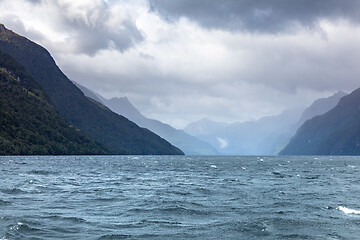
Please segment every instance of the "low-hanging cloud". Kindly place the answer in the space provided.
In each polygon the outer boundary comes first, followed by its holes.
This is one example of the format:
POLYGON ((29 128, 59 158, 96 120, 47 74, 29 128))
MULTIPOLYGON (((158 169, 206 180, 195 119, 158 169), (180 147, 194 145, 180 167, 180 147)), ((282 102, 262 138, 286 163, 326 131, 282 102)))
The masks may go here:
POLYGON ((151 8, 169 21, 173 21, 183 17, 188 18, 206 28, 220 29, 236 31, 244 31, 266 33, 275 33, 292 31, 299 27, 317 28, 319 20, 324 19, 345 19, 355 23, 360 23, 360 1, 356 0, 348 0, 344 1, 334 0, 306 0, 302 1, 296 0, 276 0, 272 1, 266 0, 201 0, 176 0, 172 1, 164 0, 149 0, 151 8))

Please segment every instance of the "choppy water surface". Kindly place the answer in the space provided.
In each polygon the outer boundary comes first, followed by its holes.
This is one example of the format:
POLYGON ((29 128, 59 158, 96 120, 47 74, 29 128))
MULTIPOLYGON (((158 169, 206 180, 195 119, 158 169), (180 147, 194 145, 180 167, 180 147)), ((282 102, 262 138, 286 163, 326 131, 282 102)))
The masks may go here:
POLYGON ((215 157, 123 156, 66 156, 52 157, 0 157, 0 239, 360 239, 360 157, 215 157))

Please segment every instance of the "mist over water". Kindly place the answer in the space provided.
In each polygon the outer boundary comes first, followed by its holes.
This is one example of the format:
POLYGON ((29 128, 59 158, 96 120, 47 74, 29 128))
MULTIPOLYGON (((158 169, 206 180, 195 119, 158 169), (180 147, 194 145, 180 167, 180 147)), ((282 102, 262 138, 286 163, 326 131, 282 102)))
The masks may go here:
POLYGON ((0 157, 0 239, 357 239, 360 235, 360 157, 227 157, 153 156, 65 156, 27 157, 0 157))

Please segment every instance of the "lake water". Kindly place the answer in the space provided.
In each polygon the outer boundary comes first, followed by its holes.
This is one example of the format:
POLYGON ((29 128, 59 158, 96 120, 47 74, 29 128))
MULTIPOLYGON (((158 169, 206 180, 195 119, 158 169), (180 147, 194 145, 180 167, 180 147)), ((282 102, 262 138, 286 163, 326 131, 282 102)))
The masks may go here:
POLYGON ((219 157, 161 156, 60 156, 32 157, 21 156, 17 157, 0 157, 0 239, 180 239, 360 239, 360 157, 219 157))

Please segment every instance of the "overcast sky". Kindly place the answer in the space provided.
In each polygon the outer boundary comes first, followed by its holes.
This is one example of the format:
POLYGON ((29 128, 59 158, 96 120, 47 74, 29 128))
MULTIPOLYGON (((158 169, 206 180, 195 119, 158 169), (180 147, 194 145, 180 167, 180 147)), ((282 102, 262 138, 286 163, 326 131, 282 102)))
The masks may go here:
POLYGON ((0 22, 10 29, 40 44, 49 50, 59 66, 68 77, 108 98, 126 96, 143 114, 180 128, 190 122, 205 117, 215 120, 228 122, 252 120, 269 115, 277 114, 286 109, 307 105, 317 98, 330 95, 339 90, 350 92, 360 87, 360 0, 210 0, 21 0, 0 0, 0 22))

